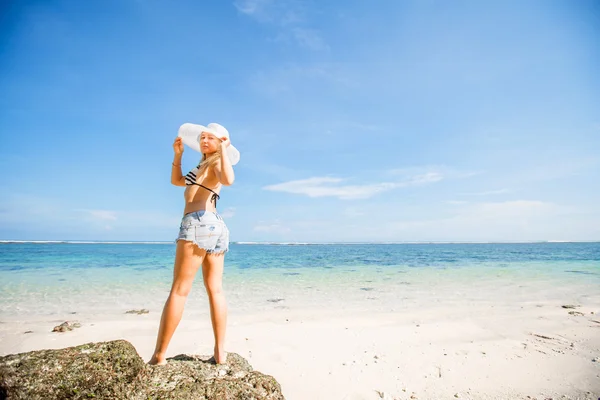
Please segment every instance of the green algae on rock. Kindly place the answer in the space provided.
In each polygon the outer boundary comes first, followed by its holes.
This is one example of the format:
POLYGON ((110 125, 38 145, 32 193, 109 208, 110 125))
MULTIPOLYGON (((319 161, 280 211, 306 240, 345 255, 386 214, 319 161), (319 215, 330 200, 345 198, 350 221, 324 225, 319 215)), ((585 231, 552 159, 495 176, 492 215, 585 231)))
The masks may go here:
POLYGON ((167 365, 159 366, 146 365, 129 342, 121 340, 107 342, 93 343, 57 350, 43 350, 0 357, 0 400, 25 399, 123 399, 144 400, 195 399, 218 400, 230 399, 259 400, 284 400, 279 383, 272 377, 253 370, 244 358, 234 353, 228 353, 227 364, 217 365, 208 357, 189 355, 181 355, 168 359, 167 365))

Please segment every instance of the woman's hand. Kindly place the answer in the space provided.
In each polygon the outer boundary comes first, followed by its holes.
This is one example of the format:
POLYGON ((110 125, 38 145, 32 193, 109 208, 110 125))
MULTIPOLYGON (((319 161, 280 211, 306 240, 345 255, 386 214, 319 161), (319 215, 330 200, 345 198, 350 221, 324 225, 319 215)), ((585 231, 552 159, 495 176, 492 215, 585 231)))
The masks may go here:
POLYGON ((184 150, 184 146, 181 137, 177 137, 174 142, 173 144, 174 154, 181 156, 184 150))
POLYGON ((226 149, 230 144, 230 142, 228 138, 224 137, 219 140, 221 140, 220 144, 220 148, 221 152, 225 151, 226 149))

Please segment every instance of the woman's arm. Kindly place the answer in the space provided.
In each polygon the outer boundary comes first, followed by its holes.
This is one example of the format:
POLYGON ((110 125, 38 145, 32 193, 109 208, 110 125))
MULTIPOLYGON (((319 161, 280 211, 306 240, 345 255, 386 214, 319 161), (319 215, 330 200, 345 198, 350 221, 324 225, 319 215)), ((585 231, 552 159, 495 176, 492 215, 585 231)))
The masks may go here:
POLYGON ((171 183, 176 186, 185 186, 185 179, 182 175, 181 168, 181 162, 183 150, 183 145, 182 140, 179 136, 175 141, 173 145, 174 151, 174 159, 172 164, 171 177, 171 183))
POLYGON ((215 172, 220 183, 227 186, 232 185, 235 179, 234 171, 226 151, 227 147, 229 144, 229 140, 223 140, 220 145, 220 149, 221 155, 220 160, 215 167, 215 172))

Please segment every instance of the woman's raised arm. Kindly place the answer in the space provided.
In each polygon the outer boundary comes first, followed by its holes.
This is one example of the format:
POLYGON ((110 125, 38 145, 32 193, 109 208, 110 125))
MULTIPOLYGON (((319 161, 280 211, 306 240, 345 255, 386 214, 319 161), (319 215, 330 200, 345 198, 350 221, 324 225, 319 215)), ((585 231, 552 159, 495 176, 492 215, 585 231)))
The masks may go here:
POLYGON ((185 179, 182 175, 181 167, 181 163, 182 155, 184 150, 184 146, 181 138, 177 137, 173 143, 174 155, 174 159, 172 164, 171 177, 171 183, 176 186, 185 186, 185 179))

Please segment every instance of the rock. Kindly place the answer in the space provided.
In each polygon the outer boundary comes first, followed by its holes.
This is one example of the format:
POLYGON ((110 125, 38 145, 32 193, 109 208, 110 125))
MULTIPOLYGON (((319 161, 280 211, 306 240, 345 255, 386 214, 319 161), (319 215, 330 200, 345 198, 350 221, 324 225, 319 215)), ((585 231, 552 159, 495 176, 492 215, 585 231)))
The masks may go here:
POLYGON ((145 309, 136 310, 134 309, 132 310, 126 311, 126 314, 136 314, 140 315, 143 314, 148 314, 149 312, 149 310, 145 309))
POLYGON ((77 322, 73 322, 65 321, 65 322, 53 328, 52 332, 64 332, 73 330, 73 329, 81 327, 81 324, 77 322))
POLYGON ((592 362, 600 362, 600 357, 596 357, 592 359, 592 362))
POLYGON ((575 316, 584 316, 584 313, 576 311, 569 311, 568 314, 575 316))
POLYGON ((9 400, 14 399, 40 400, 45 399, 125 399, 138 400, 155 399, 172 400, 177 399, 188 400, 203 399, 208 400, 227 399, 284 400, 279 383, 272 377, 253 370, 244 358, 234 353, 228 353, 226 365, 216 365, 213 358, 191 355, 180 355, 168 359, 167 365, 151 366, 144 363, 130 343, 123 340, 93 343, 57 350, 43 350, 0 357, 0 398, 9 400))
POLYGON ((579 305, 563 305, 562 308, 568 309, 572 309, 580 307, 579 305))

